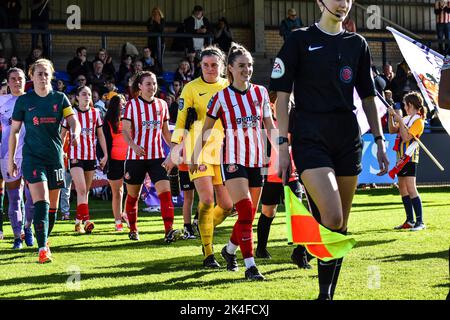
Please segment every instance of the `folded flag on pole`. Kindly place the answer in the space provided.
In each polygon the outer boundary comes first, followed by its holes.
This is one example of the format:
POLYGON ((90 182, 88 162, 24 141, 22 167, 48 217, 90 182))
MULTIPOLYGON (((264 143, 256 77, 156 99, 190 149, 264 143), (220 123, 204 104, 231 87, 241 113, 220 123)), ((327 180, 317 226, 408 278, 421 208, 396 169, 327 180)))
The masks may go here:
POLYGON ((304 245, 310 254, 324 261, 328 261, 344 257, 353 247, 357 243, 354 239, 336 232, 331 231, 318 223, 312 215, 303 205, 288 186, 284 186, 286 213, 286 221, 289 244, 299 244, 304 245))

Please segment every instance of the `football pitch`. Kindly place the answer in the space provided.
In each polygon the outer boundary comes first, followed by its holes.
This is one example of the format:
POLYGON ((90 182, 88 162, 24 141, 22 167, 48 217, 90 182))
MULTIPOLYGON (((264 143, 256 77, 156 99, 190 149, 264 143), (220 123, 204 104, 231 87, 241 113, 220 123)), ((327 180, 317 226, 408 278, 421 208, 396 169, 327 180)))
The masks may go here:
MULTIPOLYGON (((258 267, 267 280, 262 282, 249 282, 244 280, 244 268, 241 254, 238 250, 239 272, 228 272, 219 251, 227 243, 236 217, 230 217, 216 229, 214 238, 216 257, 223 268, 213 271, 203 269, 200 240, 180 240, 169 245, 163 243, 163 224, 159 213, 139 213, 140 241, 129 241, 126 231, 119 233, 115 231, 110 201, 91 200, 91 216, 96 225, 92 235, 76 235, 72 221, 58 221, 49 241, 54 259, 52 264, 38 265, 36 246, 18 251, 12 251, 12 232, 8 221, 4 226, 5 239, 0 242, 0 299, 90 299, 211 300, 221 299, 256 300, 311 300, 316 298, 318 293, 317 272, 317 260, 312 260, 313 270, 304 270, 291 263, 290 257, 293 247, 287 245, 284 208, 280 207, 272 226, 268 247, 272 260, 255 259, 258 267)), ((412 299, 429 300, 444 300, 449 291, 449 274, 450 212, 449 187, 419 188, 423 204, 426 230, 414 232, 393 230, 393 226, 403 223, 405 215, 401 199, 396 188, 361 190, 356 194, 349 223, 349 233, 358 242, 345 258, 335 296, 335 300, 408 300, 412 299)), ((183 224, 181 209, 177 208, 175 214, 175 226, 181 228, 183 224)), ((257 213, 254 228, 256 238, 257 213)))

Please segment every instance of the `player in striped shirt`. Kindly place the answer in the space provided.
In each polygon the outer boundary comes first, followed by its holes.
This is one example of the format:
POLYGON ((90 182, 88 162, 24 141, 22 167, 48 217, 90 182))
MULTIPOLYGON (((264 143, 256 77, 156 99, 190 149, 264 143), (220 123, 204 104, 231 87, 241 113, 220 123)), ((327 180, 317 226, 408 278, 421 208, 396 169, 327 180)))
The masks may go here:
POLYGON ((448 50, 450 44, 448 42, 450 39, 450 9, 449 0, 437 0, 435 3, 435 9, 434 11, 436 15, 436 28, 438 40, 443 41, 439 43, 439 49, 441 53, 443 53, 448 50), (445 40, 445 46, 443 45, 445 40))
POLYGON ((129 236, 130 240, 139 240, 137 225, 138 197, 147 172, 154 184, 161 203, 161 212, 164 223, 165 233, 165 242, 170 243, 176 240, 181 234, 180 230, 173 229, 174 213, 174 208, 170 191, 170 185, 166 170, 162 166, 165 156, 162 144, 163 137, 167 144, 171 145, 171 134, 168 126, 169 114, 167 102, 154 96, 157 90, 157 83, 156 76, 151 72, 145 71, 138 74, 132 85, 133 92, 140 92, 139 96, 130 100, 127 104, 123 118, 122 127, 124 137, 129 146, 125 164, 125 181, 127 185, 127 195, 125 209, 129 221, 130 231, 129 236))
MULTIPOLYGON (((236 250, 240 247, 246 268, 245 277, 251 280, 261 280, 265 279, 257 269, 253 255, 253 238, 252 225, 259 202, 263 181, 261 170, 265 163, 265 137, 262 126, 270 132, 274 127, 267 90, 262 86, 251 84, 250 80, 253 70, 253 59, 251 55, 242 45, 232 44, 227 59, 227 74, 231 85, 214 95, 210 102, 201 137, 207 140, 217 119, 221 120, 225 133, 223 152, 222 174, 229 194, 236 207, 238 214, 238 219, 234 226, 229 243, 220 251, 227 264, 227 269, 231 271, 237 271, 236 250)), ((193 153, 191 171, 198 170, 196 155, 193 153)))
POLYGON ((33 222, 39 249, 39 263, 51 262, 52 258, 47 241, 51 230, 49 223, 49 213, 55 220, 59 197, 59 189, 64 187, 64 169, 61 138, 60 133, 62 119, 66 118, 71 130, 71 140, 78 142, 80 131, 80 126, 77 119, 73 115, 73 111, 69 101, 63 93, 53 91, 51 82, 54 72, 53 64, 47 59, 38 59, 30 68, 29 75, 33 82, 34 90, 19 97, 16 102, 13 113, 9 141, 8 174, 12 177, 17 177, 18 170, 15 158, 19 132, 23 122, 26 130, 22 152, 23 159, 22 166, 23 175, 29 186, 34 206, 34 217, 33 222))
MULTIPOLYGON (((95 171, 97 162, 96 151, 97 138, 102 149, 104 156, 100 161, 100 168, 104 167, 108 159, 105 139, 102 127, 103 123, 99 110, 93 107, 91 89, 86 86, 81 86, 76 91, 76 99, 78 103, 74 108, 74 114, 81 126, 80 142, 75 146, 71 143, 68 156, 71 176, 77 193, 77 207, 75 223, 75 232, 82 234, 86 233, 90 234, 94 228, 94 224, 90 219, 88 200, 88 195, 95 171)), ((66 135, 68 129, 69 131, 67 120, 63 121, 61 134, 62 140, 66 135)))
MULTIPOLYGON (((421 95, 417 92, 410 92, 403 99, 407 116, 403 118, 391 108, 389 112, 390 117, 389 122, 389 133, 398 133, 398 139, 394 150, 397 151, 397 159, 402 158, 408 148, 414 141, 413 136, 418 137, 424 132, 424 120, 426 117, 426 112, 421 95), (399 124, 402 120, 406 127, 399 124)), ((417 145, 409 160, 397 174, 398 180, 399 190, 406 213, 406 221, 402 224, 394 228, 397 229, 409 229, 412 231, 417 231, 425 229, 425 224, 423 223, 421 199, 416 186, 416 172, 419 159, 419 146, 417 145), (413 208, 416 215, 416 222, 414 222, 413 208)))
POLYGON ((33 219, 34 208, 28 186, 26 189, 26 200, 25 213, 22 212, 21 203, 23 199, 23 192, 22 173, 21 169, 23 140, 25 135, 25 130, 23 127, 20 132, 15 162, 18 164, 18 172, 17 177, 10 177, 7 172, 8 166, 8 144, 11 122, 11 118, 17 98, 24 94, 25 82, 26 77, 23 71, 17 68, 8 69, 7 75, 8 85, 11 93, 0 97, 0 118, 2 130, 2 139, 0 156, 1 160, 1 172, 6 185, 9 206, 8 213, 14 235, 14 242, 13 249, 22 249, 22 234, 25 239, 27 246, 33 246, 34 241, 31 226, 33 219), (22 233, 22 226, 24 226, 24 233, 22 233))

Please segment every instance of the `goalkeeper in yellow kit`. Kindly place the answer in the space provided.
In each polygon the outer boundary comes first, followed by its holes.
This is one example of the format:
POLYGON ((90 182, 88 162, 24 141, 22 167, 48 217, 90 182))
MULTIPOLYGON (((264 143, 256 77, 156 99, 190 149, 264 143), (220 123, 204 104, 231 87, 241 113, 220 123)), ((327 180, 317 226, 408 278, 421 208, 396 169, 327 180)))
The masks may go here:
MULTIPOLYGON (((179 100, 179 110, 175 130, 172 136, 172 142, 175 146, 163 164, 169 173, 175 164, 179 164, 178 159, 182 149, 183 159, 190 159, 197 139, 201 132, 206 116, 208 104, 212 96, 229 85, 228 81, 220 76, 224 68, 224 54, 218 47, 206 47, 201 54, 201 63, 202 75, 189 83, 184 87, 179 100)), ((200 236, 201 236, 204 258, 203 267, 215 269, 221 267, 214 256, 213 247, 213 229, 232 213, 233 203, 223 184, 220 167, 222 144, 224 135, 221 122, 217 122, 198 160, 198 169, 193 174, 189 173, 189 178, 193 181, 199 197, 198 211, 200 236), (214 194, 218 204, 215 206, 214 194)))

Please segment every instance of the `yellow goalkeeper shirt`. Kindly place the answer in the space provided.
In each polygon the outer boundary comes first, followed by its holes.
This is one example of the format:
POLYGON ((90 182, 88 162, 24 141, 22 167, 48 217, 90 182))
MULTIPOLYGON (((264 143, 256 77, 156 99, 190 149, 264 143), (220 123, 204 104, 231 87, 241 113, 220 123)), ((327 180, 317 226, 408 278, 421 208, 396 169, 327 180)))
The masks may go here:
MULTIPOLYGON (((202 77, 198 78, 186 84, 182 91, 179 101, 179 109, 175 129, 172 135, 171 142, 179 144, 184 140, 185 150, 185 154, 184 158, 186 163, 189 163, 197 140, 201 133, 202 128, 205 121, 209 102, 213 96, 215 94, 229 85, 228 80, 221 78, 216 83, 209 83, 204 81, 202 77), (190 107, 194 108, 197 114, 197 119, 189 130, 189 134, 185 134, 185 128, 188 111, 190 107)), ((198 159, 200 163, 205 163, 215 165, 221 164, 221 150, 224 136, 223 127, 220 121, 216 121, 210 136, 207 141, 199 158, 198 159)))

